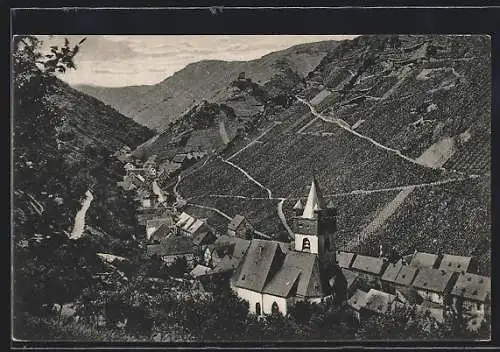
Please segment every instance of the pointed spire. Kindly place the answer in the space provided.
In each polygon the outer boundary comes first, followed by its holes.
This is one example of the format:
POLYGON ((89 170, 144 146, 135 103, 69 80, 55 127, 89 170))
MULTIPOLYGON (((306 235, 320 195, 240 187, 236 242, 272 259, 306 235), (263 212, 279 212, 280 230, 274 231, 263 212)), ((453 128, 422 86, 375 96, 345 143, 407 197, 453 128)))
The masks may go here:
POLYGON ((313 178, 310 189, 306 204, 304 208, 304 211, 302 215, 303 218, 310 218, 310 219, 314 218, 314 213, 325 208, 323 199, 322 194, 315 176, 313 178))
POLYGON ((304 206, 300 199, 296 202, 296 203, 293 208, 295 210, 303 210, 304 208, 304 206))

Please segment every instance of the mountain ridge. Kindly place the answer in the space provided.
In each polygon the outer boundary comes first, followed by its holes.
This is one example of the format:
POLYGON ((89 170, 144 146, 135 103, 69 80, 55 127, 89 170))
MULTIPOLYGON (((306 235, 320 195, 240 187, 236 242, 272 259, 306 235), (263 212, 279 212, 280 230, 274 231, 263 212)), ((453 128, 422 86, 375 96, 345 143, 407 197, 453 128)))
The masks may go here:
POLYGON ((129 87, 111 88, 97 87, 85 85, 75 85, 74 88, 97 98, 116 109, 123 114, 142 124, 161 132, 170 122, 174 121, 190 108, 204 100, 210 100, 210 93, 227 86, 236 76, 242 72, 257 83, 263 84, 280 70, 275 64, 285 63, 300 75, 305 76, 319 63, 325 55, 341 41, 322 41, 312 43, 300 44, 281 51, 271 53, 254 60, 244 61, 205 60, 190 64, 156 84, 129 87), (170 104, 171 100, 175 100, 175 104, 170 104))

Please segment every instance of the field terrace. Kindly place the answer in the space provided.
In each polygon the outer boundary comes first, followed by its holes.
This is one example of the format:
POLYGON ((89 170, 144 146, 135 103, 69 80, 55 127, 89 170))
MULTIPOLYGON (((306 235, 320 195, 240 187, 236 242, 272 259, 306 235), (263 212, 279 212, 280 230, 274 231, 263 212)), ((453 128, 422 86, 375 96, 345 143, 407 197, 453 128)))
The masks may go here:
POLYGON ((357 250, 370 255, 377 255, 379 245, 395 246, 397 250, 404 254, 412 253, 414 250, 435 253, 440 249, 445 253, 466 256, 473 256, 478 260, 479 272, 483 275, 490 275, 491 255, 491 229, 490 186, 491 178, 487 175, 480 178, 415 190, 393 216, 366 241, 357 250))

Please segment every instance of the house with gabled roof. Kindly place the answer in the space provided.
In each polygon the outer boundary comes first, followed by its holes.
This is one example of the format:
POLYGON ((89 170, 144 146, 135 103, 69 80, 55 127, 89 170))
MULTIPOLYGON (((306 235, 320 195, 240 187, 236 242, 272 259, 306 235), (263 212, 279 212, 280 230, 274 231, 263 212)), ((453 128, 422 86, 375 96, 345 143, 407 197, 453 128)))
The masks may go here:
POLYGON ((365 303, 366 305, 367 292, 357 289, 352 296, 348 299, 347 304, 358 313, 360 312, 363 307, 364 309, 365 303))
POLYGON ((454 286, 450 294, 452 301, 452 306, 455 311, 461 311, 483 315, 489 314, 491 299, 491 278, 471 273, 460 273, 454 286))
POLYGON ((396 296, 385 292, 374 289, 370 289, 366 295, 365 299, 365 303, 363 309, 369 312, 379 314, 384 314, 392 310, 392 306, 396 299, 396 296))
POLYGON ((439 266, 439 269, 456 272, 465 272, 469 271, 472 259, 472 257, 459 256, 457 255, 444 254, 439 266))
POLYGON ((409 287, 413 282, 415 278, 419 271, 419 268, 407 265, 403 265, 399 271, 397 275, 394 283, 396 288, 400 288, 409 287))
MULTIPOLYGON (((334 235, 336 223, 336 210, 332 207, 325 206, 317 180, 313 178, 308 198, 301 215, 292 218, 292 228, 295 233, 295 250, 288 250, 286 245, 280 242, 257 239, 253 239, 237 271, 231 286, 238 296, 249 302, 249 312, 257 315, 268 314, 278 311, 286 315, 291 305, 298 301, 320 302, 327 297, 332 295, 332 290, 329 283, 334 275, 342 275, 340 269, 334 273, 327 269, 331 264, 335 265, 335 246, 334 235)), ((346 286, 345 280, 339 280, 335 277, 334 284, 342 283, 346 286)))
POLYGON ((239 214, 237 214, 230 222, 228 225, 227 233, 229 236, 233 236, 246 239, 247 238, 247 234, 253 232, 253 227, 247 219, 243 216, 239 214))
POLYGON ((415 252, 411 258, 409 265, 412 266, 420 268, 420 267, 431 268, 436 268, 436 266, 438 262, 438 255, 429 253, 415 251, 415 252))
POLYGON ((351 266, 353 262, 356 255, 355 253, 350 252, 346 252, 338 250, 337 251, 336 256, 336 260, 339 266, 340 267, 344 269, 349 269, 351 266))
POLYGON ((160 226, 165 225, 168 227, 170 227, 174 225, 173 219, 170 217, 159 217, 161 218, 157 218, 146 220, 146 237, 148 240, 152 237, 151 236, 160 226))
POLYGON ((147 246, 147 255, 150 257, 154 255, 158 256, 168 265, 172 264, 177 258, 184 257, 189 265, 193 265, 194 255, 194 247, 191 239, 186 236, 178 235, 169 235, 161 243, 155 244, 151 244, 147 246))
MULTIPOLYGON (((359 274, 348 269, 342 268, 341 268, 344 278, 345 276, 347 287, 347 296, 349 297, 358 289, 360 282, 360 278, 359 274)), ((331 282, 330 285, 332 285, 331 282)))
POLYGON ((369 283, 378 283, 384 271, 388 264, 383 258, 379 257, 374 257, 363 255, 358 254, 355 258, 350 269, 360 274, 360 277, 364 280, 369 283))
POLYGON ((403 266, 402 261, 399 261, 395 263, 388 263, 380 279, 384 290, 390 292, 394 292, 395 288, 396 279, 399 273, 403 266))
POLYGON ((453 286, 455 280, 455 276, 453 272, 431 268, 420 268, 413 282, 413 286, 421 297, 432 302, 443 305, 446 303, 446 299, 453 286))

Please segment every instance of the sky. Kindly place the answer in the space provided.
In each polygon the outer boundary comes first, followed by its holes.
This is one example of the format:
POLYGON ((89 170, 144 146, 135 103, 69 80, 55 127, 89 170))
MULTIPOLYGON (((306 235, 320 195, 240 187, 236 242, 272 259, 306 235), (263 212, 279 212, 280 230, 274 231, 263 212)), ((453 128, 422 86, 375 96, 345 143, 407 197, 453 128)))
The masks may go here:
POLYGON ((44 43, 44 48, 54 45, 63 45, 65 36, 69 39, 71 44, 76 44, 80 39, 87 37, 75 59, 77 70, 72 70, 59 77, 71 85, 84 84, 108 87, 114 87, 156 84, 180 70, 190 63, 210 59, 242 61, 257 59, 271 52, 282 50, 297 44, 327 40, 334 40, 353 39, 355 35, 169 35, 151 35, 135 36, 113 35, 70 36, 59 35, 55 36, 38 36, 44 43))

